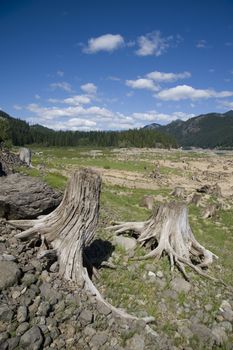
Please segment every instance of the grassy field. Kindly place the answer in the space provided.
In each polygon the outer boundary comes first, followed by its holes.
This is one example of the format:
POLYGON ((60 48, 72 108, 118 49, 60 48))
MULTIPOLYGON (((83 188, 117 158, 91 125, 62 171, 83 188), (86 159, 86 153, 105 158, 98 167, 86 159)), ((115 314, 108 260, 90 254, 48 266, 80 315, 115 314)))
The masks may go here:
MULTIPOLYGON (((185 345, 190 345, 195 349, 199 349, 199 340, 195 337, 188 339, 177 334, 182 324, 194 317, 198 318, 199 322, 206 325, 213 325, 218 315, 218 310, 222 301, 229 298, 229 290, 222 285, 200 277, 187 268, 192 287, 189 293, 173 293, 170 285, 172 278, 170 271, 169 262, 165 255, 161 260, 132 261, 125 250, 114 244, 114 234, 107 231, 105 227, 116 221, 135 221, 146 220, 150 215, 150 211, 140 206, 140 202, 144 195, 150 194, 160 199, 171 200, 171 189, 165 186, 161 186, 153 190, 140 188, 136 185, 133 189, 103 181, 101 197, 100 224, 95 238, 110 242, 112 246, 111 256, 107 256, 113 264, 118 267, 114 270, 105 268, 100 270, 100 278, 96 283, 103 294, 114 305, 125 309, 138 316, 153 315, 156 319, 155 330, 165 332, 174 339, 174 344, 180 349, 185 345), (149 270, 155 274, 159 273, 163 277, 151 279, 148 274, 149 270)), ((175 175, 182 175, 182 170, 174 165, 182 160, 186 162, 196 161, 201 162, 208 160, 210 155, 201 153, 174 151, 169 153, 149 151, 145 154, 141 152, 117 152, 110 149, 102 149, 93 153, 89 149, 63 148, 35 148, 32 162, 35 168, 20 170, 31 175, 40 177, 50 185, 61 190, 65 188, 67 178, 72 170, 85 166, 108 170, 134 172, 146 176, 152 171, 159 160, 171 161, 171 166, 160 166, 160 172, 162 176, 171 178, 175 175)), ((210 268, 208 273, 216 278, 220 278, 228 285, 232 285, 233 277, 232 261, 233 243, 233 211, 232 206, 227 210, 220 209, 216 216, 207 220, 202 218, 201 209, 193 205, 189 205, 189 219, 194 234, 198 241, 208 249, 220 257, 210 268)), ((134 256, 140 256, 146 254, 146 248, 137 246, 134 256)), ((208 201, 216 202, 216 198, 210 195, 208 201)), ((180 276, 179 270, 175 270, 174 276, 180 276)), ((227 203, 231 203, 230 199, 224 199, 227 203)), ((190 168, 186 175, 190 177, 190 168)), ((229 337, 229 343, 233 340, 229 337)))

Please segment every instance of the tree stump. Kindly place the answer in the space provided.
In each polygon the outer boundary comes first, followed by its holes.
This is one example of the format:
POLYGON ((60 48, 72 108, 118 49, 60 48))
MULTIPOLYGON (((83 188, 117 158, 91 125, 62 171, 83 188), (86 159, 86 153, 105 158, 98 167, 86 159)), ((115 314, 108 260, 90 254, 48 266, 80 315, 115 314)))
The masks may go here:
MULTIPOLYGON (((99 203, 101 184, 101 179, 98 173, 90 169, 81 169, 72 175, 65 191, 63 199, 59 206, 51 213, 41 218, 34 220, 11 220, 10 223, 24 231, 16 235, 17 239, 25 240, 40 236, 41 237, 43 250, 39 251, 39 257, 53 256, 57 255, 59 263, 59 273, 62 278, 73 281, 81 287, 85 288, 88 293, 97 301, 103 304, 119 317, 132 320, 138 320, 136 316, 131 315, 124 311, 116 308, 107 302, 101 295, 90 279, 87 270, 82 263, 85 259, 84 248, 88 246, 94 237, 97 225, 99 213, 99 203)), ((154 321, 154 317, 146 317, 142 319, 147 323, 154 321)))
MULTIPOLYGON (((108 229, 113 230, 118 234, 128 231, 129 232, 133 232, 138 236, 137 241, 143 245, 154 247, 148 254, 143 257, 139 258, 141 260, 151 258, 160 258, 164 253, 167 254, 170 260, 171 271, 173 271, 175 264, 184 275, 187 280, 188 278, 185 269, 185 265, 189 266, 199 274, 203 276, 208 277, 201 269, 210 265, 217 256, 205 248, 195 239, 190 226, 188 218, 188 211, 185 204, 177 202, 169 202, 171 203, 161 205, 153 212, 151 217, 148 221, 142 222, 128 222, 109 227, 108 229)), ((209 276, 209 278, 216 281, 213 277, 209 276)))
POLYGON ((175 187, 173 191, 171 192, 171 196, 172 195, 178 198, 182 198, 182 200, 185 196, 185 191, 184 187, 178 187, 180 186, 176 187, 175 187))

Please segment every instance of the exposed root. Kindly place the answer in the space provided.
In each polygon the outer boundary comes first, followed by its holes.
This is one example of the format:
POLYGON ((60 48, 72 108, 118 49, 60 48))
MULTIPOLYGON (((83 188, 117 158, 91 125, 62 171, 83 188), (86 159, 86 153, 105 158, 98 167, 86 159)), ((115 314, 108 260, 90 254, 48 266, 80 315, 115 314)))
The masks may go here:
POLYGON ((143 260, 151 258, 160 259, 164 252, 169 257, 171 268, 171 272, 173 272, 175 264, 187 280, 189 279, 185 269, 185 265, 189 266, 192 269, 198 274, 206 278, 208 278, 216 282, 225 283, 206 274, 202 269, 207 267, 215 261, 213 260, 218 258, 215 254, 205 248, 195 239, 188 221, 188 213, 186 205, 178 202, 173 202, 162 205, 154 211, 151 218, 145 222, 131 222, 121 223, 120 225, 112 226, 108 229, 115 230, 116 234, 132 231, 138 235, 138 242, 143 245, 150 241, 151 246, 157 246, 144 256, 137 258, 133 258, 133 260, 143 260), (192 257, 198 262, 196 266, 192 261, 192 257))

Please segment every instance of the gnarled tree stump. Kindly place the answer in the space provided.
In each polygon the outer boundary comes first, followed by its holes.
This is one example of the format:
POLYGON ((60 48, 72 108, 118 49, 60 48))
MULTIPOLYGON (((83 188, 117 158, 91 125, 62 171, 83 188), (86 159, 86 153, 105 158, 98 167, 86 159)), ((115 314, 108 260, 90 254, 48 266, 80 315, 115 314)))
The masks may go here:
MULTIPOLYGON (((159 259, 164 252, 169 256, 172 272, 175 264, 179 268, 187 279, 188 279, 185 269, 185 265, 187 265, 203 276, 208 277, 202 270, 203 267, 206 267, 213 262, 213 257, 217 258, 216 255, 205 248, 195 239, 190 226, 188 218, 188 211, 186 205, 178 202, 170 202, 170 203, 162 205, 154 211, 150 219, 145 222, 128 222, 109 227, 108 229, 113 230, 118 234, 128 231, 129 232, 134 232, 138 237, 138 242, 153 247, 157 246, 143 257, 139 258, 141 260, 154 257, 159 259)), ((214 278, 209 276, 210 279, 216 280, 214 278)))
MULTIPOLYGON (((73 174, 68 184, 62 201, 59 206, 50 214, 36 220, 11 220, 10 223, 19 228, 24 229, 24 231, 16 235, 17 238, 24 240, 39 236, 41 237, 42 241, 43 250, 39 252, 40 257, 51 256, 57 255, 59 262, 59 274, 65 279, 74 281, 80 286, 84 287, 97 301, 102 303, 110 309, 110 310, 119 317, 134 320, 138 318, 130 315, 122 310, 116 308, 103 299, 103 298, 94 285, 88 275, 87 270, 83 265, 83 260, 85 260, 84 249, 94 239, 99 213, 99 201, 101 185, 101 179, 99 174, 90 169, 81 169, 73 174)), ((147 322, 154 321, 154 317, 147 317, 143 319, 147 322)))

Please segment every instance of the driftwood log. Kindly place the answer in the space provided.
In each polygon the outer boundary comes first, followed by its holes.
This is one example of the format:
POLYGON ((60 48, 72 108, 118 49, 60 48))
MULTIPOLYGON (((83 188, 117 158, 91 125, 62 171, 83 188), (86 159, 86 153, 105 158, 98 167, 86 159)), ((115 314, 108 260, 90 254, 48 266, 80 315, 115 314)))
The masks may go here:
MULTIPOLYGON (((90 279, 87 270, 84 266, 84 248, 87 247, 94 238, 99 214, 99 201, 101 186, 101 179, 99 174, 90 169, 81 169, 73 174, 66 188, 62 202, 52 213, 36 220, 11 220, 10 223, 24 231, 16 235, 17 239, 25 240, 40 236, 42 241, 42 249, 39 253, 39 257, 52 256, 57 255, 59 263, 59 272, 61 277, 67 280, 73 281, 79 286, 85 288, 88 293, 98 302, 102 303, 107 307, 118 317, 133 320, 137 320, 138 318, 112 306, 101 295, 90 279)), ((154 317, 146 317, 142 319, 147 323, 155 320, 154 317)))
POLYGON ((150 246, 152 250, 146 255, 139 258, 141 260, 151 258, 160 258, 164 253, 170 258, 171 271, 173 271, 175 264, 182 273, 188 279, 185 269, 185 264, 201 275, 216 281, 216 279, 206 274, 202 269, 209 266, 217 256, 213 253, 204 247, 195 239, 190 226, 188 218, 188 211, 185 204, 177 202, 170 202, 170 203, 161 205, 161 206, 154 210, 150 219, 144 222, 132 222, 118 223, 117 225, 108 227, 109 230, 113 230, 117 234, 121 234, 124 232, 132 232, 138 236, 137 241, 143 245, 150 246))

